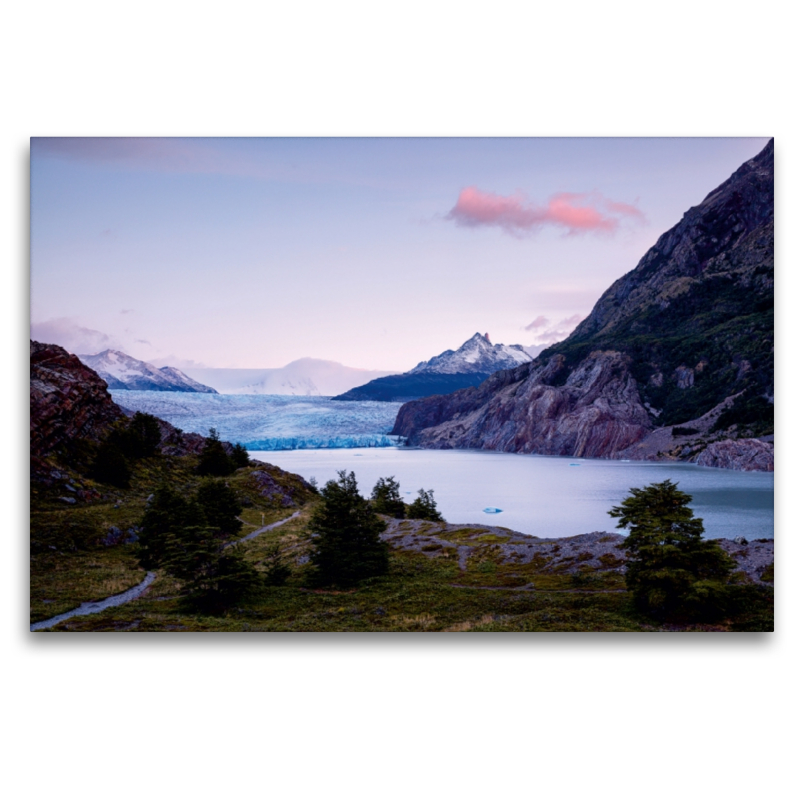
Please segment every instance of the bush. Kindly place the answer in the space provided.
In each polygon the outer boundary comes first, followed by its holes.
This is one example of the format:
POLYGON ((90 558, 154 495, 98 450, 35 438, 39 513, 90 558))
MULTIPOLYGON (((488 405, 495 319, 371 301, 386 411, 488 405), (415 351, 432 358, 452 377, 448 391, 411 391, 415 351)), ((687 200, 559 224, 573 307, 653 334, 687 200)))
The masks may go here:
POLYGON ((627 528, 631 531, 622 546, 628 553, 626 584, 639 608, 648 614, 661 619, 711 621, 724 615, 728 609, 730 593, 728 583, 734 563, 716 542, 703 539, 703 525, 688 506, 692 496, 678 490, 676 484, 668 480, 641 489, 631 488, 631 495, 609 511, 610 516, 620 519, 616 527, 627 528))
POLYGON ((380 535, 386 528, 386 524, 381 520, 368 502, 359 494, 354 472, 340 471, 338 481, 330 480, 321 491, 322 502, 313 513, 308 529, 314 538, 314 548, 311 554, 311 561, 315 569, 314 582, 320 585, 352 586, 362 579, 385 574, 388 570, 388 546, 380 539, 380 535))

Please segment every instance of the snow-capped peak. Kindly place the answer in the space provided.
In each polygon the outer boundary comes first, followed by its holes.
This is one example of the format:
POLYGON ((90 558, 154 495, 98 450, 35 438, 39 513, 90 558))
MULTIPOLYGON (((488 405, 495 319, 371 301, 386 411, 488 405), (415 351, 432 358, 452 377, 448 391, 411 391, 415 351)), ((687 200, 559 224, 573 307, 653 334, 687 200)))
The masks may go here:
POLYGON ((204 385, 192 379, 174 367, 159 368, 147 362, 141 361, 119 351, 110 349, 94 355, 78 355, 79 359, 87 366, 94 370, 108 385, 109 389, 126 389, 164 391, 176 391, 210 393, 216 393, 215 389, 204 385))
POLYGON ((491 344, 487 334, 476 333, 455 351, 448 350, 425 362, 421 362, 406 374, 445 374, 490 373, 503 369, 508 369, 533 360, 520 345, 491 344))

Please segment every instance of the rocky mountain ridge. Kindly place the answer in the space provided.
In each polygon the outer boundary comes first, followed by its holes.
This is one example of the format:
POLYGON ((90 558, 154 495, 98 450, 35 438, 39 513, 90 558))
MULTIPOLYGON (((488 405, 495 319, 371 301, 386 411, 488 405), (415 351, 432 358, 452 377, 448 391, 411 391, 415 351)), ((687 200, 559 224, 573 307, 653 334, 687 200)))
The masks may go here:
POLYGON ((531 356, 519 345, 491 344, 487 334, 476 333, 455 351, 449 350, 420 363, 406 373, 379 378, 333 398, 345 401, 367 400, 388 401, 404 401, 441 394, 447 394, 463 388, 477 386, 498 370, 513 368, 532 361, 531 356))
POLYGON ((94 355, 77 355, 83 364, 95 371, 108 385, 108 389, 125 390, 197 392, 204 393, 218 393, 215 389, 195 381, 176 368, 168 366, 159 368, 147 362, 136 359, 120 351, 109 349, 94 355))
POLYGON ((392 434, 405 436, 411 445, 436 448, 477 448, 516 452, 615 458, 676 459, 731 468, 772 470, 773 466, 773 283, 773 142, 691 210, 646 253, 636 268, 613 284, 598 301, 589 317, 563 342, 546 349, 534 362, 495 374, 478 387, 408 403, 401 408, 392 434), (716 410, 715 418, 702 430, 689 424, 716 410), (664 445, 656 451, 651 445, 657 432, 664 445))
POLYGON ((487 334, 476 333, 456 350, 448 350, 426 361, 421 362, 405 374, 409 375, 426 374, 446 374, 493 373, 501 369, 508 369, 533 360, 521 345, 492 344, 487 334))

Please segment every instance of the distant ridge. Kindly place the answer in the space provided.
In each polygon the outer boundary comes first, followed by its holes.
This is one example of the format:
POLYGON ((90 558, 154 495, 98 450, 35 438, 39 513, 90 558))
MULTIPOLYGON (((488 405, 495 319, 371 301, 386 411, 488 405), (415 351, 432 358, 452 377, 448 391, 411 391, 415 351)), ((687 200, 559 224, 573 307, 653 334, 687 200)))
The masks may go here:
POLYGON ((107 383, 109 390, 177 391, 181 392, 212 393, 217 394, 216 390, 194 380, 176 368, 168 366, 159 368, 147 362, 136 359, 120 351, 109 349, 94 355, 77 355, 81 362, 95 371, 107 383))
POLYGON ((531 361, 531 356, 519 345, 491 344, 487 334, 476 333, 455 351, 448 350, 418 365, 406 373, 379 378, 332 399, 346 401, 358 401, 371 400, 388 402, 397 401, 404 402, 434 395, 448 394, 460 389, 479 385, 496 371, 516 367, 531 361))

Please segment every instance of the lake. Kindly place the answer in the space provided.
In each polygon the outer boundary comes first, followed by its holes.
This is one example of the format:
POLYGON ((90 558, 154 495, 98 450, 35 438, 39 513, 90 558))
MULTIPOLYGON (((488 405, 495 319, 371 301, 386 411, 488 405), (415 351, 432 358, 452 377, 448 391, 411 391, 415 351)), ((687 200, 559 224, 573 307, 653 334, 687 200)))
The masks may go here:
POLYGON ((498 525, 539 537, 563 537, 596 531, 616 532, 616 521, 606 513, 626 497, 631 487, 639 488, 669 479, 693 497, 692 510, 705 521, 706 538, 774 538, 774 473, 741 472, 670 463, 632 462, 523 455, 464 450, 424 450, 413 448, 391 447, 338 450, 252 451, 250 456, 318 481, 320 488, 340 470, 354 471, 362 495, 369 496, 378 477, 394 476, 400 484, 402 497, 410 503, 419 488, 433 489, 437 506, 448 522, 498 525), (488 514, 482 511, 489 506, 502 509, 502 513, 488 514))

